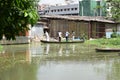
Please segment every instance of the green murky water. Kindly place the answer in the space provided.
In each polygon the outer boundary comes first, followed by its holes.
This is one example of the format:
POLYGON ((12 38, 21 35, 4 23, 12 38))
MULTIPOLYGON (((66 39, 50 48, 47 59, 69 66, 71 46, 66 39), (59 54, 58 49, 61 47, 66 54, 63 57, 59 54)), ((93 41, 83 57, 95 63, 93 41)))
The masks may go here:
POLYGON ((20 45, 11 45, 3 46, 3 51, 0 52, 0 80, 119 80, 120 78, 120 52, 106 52, 108 53, 101 52, 97 52, 94 50, 96 46, 87 45, 83 44, 48 44, 34 43, 30 43, 32 44, 20 45))

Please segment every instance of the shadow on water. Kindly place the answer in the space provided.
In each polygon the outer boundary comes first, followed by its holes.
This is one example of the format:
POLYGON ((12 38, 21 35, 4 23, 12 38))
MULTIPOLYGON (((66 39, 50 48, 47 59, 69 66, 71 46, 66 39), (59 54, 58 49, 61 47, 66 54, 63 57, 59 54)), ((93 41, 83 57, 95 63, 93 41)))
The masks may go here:
POLYGON ((50 44, 34 43, 30 43, 32 44, 20 45, 13 45, 3 46, 3 51, 0 52, 0 80, 62 80, 87 80, 118 80, 120 77, 120 58, 119 53, 115 53, 113 52, 109 53, 100 52, 96 52, 95 49, 96 46, 87 45, 83 43, 81 44, 50 44))

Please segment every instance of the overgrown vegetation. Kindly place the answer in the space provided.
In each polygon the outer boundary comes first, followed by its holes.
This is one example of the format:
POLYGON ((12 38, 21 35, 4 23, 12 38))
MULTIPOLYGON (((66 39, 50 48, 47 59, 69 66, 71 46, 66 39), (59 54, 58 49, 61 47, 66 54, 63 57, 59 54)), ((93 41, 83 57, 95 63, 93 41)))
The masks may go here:
POLYGON ((109 48, 110 47, 115 48, 119 48, 120 46, 120 34, 118 34, 116 29, 111 30, 113 31, 111 35, 111 38, 108 38, 104 37, 99 39, 91 40, 86 42, 88 45, 88 43, 94 45, 96 45, 100 47, 108 47, 109 48))
POLYGON ((113 33, 111 34, 111 38, 120 38, 120 33, 119 35, 115 29, 113 29, 113 33))
POLYGON ((108 39, 102 38, 99 39, 91 40, 86 41, 87 44, 97 45, 98 47, 102 47, 115 48, 120 48, 120 38, 110 38, 108 39))

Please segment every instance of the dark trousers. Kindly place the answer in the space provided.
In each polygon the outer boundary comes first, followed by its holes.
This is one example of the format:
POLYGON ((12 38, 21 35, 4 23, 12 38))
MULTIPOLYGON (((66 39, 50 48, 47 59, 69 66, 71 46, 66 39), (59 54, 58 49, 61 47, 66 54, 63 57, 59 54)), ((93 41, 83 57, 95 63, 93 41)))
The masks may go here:
POLYGON ((59 37, 59 42, 61 42, 61 37, 59 37))
POLYGON ((66 36, 66 42, 68 42, 68 36, 66 36))

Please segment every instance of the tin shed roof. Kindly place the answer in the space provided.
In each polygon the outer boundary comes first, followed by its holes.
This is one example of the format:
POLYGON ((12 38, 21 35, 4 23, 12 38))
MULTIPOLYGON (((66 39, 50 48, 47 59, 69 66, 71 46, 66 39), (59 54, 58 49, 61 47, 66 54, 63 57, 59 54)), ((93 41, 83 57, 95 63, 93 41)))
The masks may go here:
POLYGON ((105 17, 97 16, 69 16, 55 15, 43 15, 39 17, 43 18, 54 19, 62 19, 67 20, 80 21, 95 21, 100 22, 111 23, 115 23, 115 21, 110 20, 103 18, 105 17))

